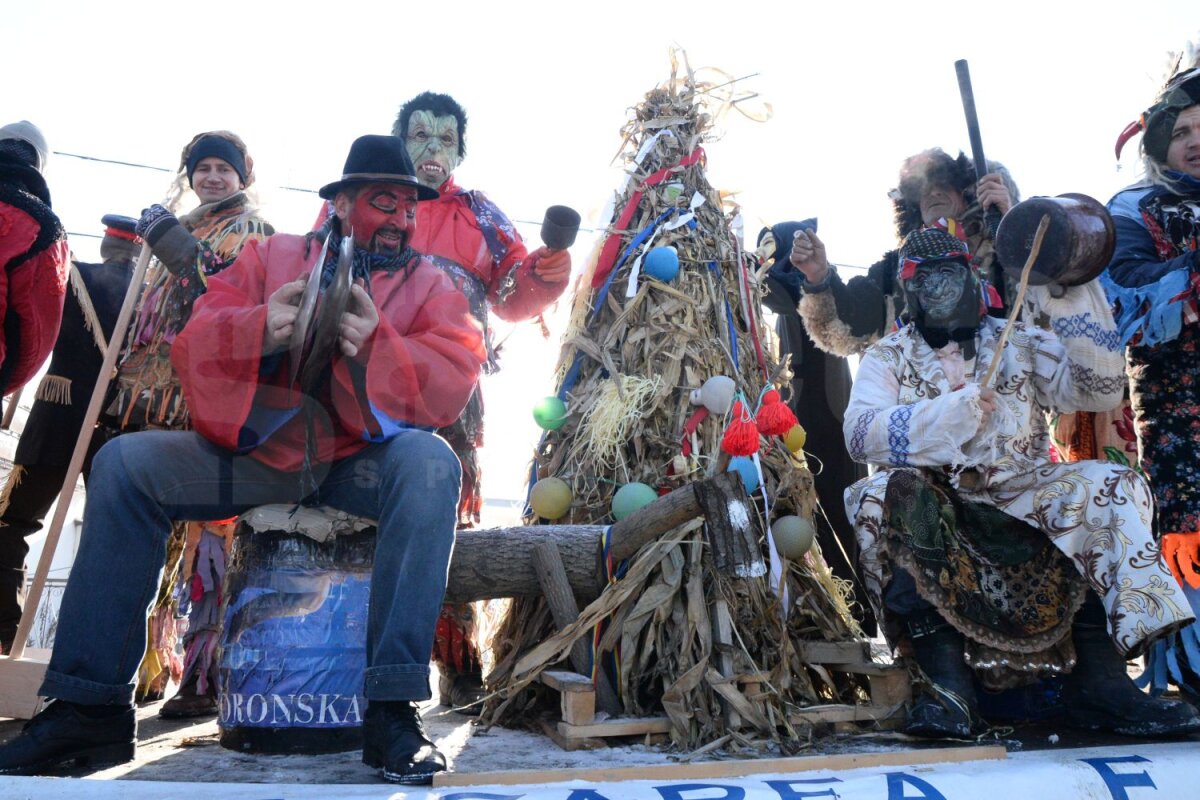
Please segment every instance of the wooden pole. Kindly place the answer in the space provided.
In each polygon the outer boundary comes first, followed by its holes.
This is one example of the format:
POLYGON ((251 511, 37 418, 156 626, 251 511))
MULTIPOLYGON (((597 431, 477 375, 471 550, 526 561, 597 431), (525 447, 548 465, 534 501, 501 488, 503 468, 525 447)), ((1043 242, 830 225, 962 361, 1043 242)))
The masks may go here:
MULTIPOLYGON (((93 432, 115 370, 117 360, 139 296, 151 253, 149 246, 144 243, 105 355, 102 365, 67 472, 63 487, 58 498, 54 516, 47 533, 33 582, 26 600, 23 612, 9 657, 13 661, 20 659, 25 649, 25 644, 36 617, 48 574, 82 466, 92 439, 93 432)), ((0 659, 0 684, 4 678, 5 659, 0 659)))
POLYGON ((1044 237, 1050 223, 1050 218, 1049 214, 1044 214, 1041 219, 1037 228, 1029 255, 1022 270, 1017 294, 1007 322, 993 355, 993 359, 988 371, 980 385, 991 389, 993 380, 1001 362, 1002 353, 1013 325, 1020 311, 1028 283, 1029 275, 1032 267, 1036 261, 1042 245, 1044 237))
MULTIPOLYGON (((541 542, 534 546, 533 560, 543 592, 554 619, 556 629, 561 630, 578 618, 579 611, 574 594, 568 581, 564 564, 556 546, 550 542, 541 542)), ((619 716, 623 708, 603 669, 597 669, 594 682, 599 707, 613 716, 619 716)), ((570 660, 576 672, 589 677, 592 673, 592 656, 584 639, 575 640, 570 652, 570 660)))
POLYGON ((0 419, 0 430, 9 430, 13 422, 24 387, 20 387, 7 397, 9 405, 5 407, 2 419, 0 419))

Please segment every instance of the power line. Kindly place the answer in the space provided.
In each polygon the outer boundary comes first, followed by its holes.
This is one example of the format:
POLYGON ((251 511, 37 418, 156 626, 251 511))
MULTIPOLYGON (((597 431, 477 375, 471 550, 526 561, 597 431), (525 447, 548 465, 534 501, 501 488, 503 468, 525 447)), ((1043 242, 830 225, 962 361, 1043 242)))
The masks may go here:
MULTIPOLYGON (((54 154, 83 160, 151 170, 161 172, 171 173, 175 171, 161 167, 131 162, 96 157, 59 151, 53 151, 54 154)), ((317 194, 319 190, 289 186, 277 186, 278 189, 302 193, 317 194)), ((580 232, 593 233, 600 233, 606 231, 605 227, 596 228, 580 227, 580 232)), ((537 227, 543 223, 514 218, 512 222, 537 227)), ((103 238, 103 235, 68 232, 68 235, 90 238, 103 238)), ((866 267, 841 264, 835 264, 835 266, 856 270, 866 271, 866 267)), ((728 82, 733 83, 745 78, 738 78, 728 82)))
POLYGON ((114 160, 64 152, 62 151, 53 151, 54 155, 66 156, 83 160, 120 165, 169 173, 174 171, 166 168, 165 168, 124 161, 114 160))
MULTIPOLYGON (((89 161, 143 169, 173 174, 176 170, 133 162, 102 158, 53 150, 54 155, 59 155, 89 161)), ((277 186, 276 188, 288 191, 313 194, 317 194, 319 190, 290 186, 277 186)))

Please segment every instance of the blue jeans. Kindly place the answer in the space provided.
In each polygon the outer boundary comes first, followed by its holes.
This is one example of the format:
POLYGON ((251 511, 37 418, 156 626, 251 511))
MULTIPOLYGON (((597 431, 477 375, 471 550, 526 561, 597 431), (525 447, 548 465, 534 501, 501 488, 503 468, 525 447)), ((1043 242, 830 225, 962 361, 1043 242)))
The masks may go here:
MULTIPOLYGON (((132 704, 137 670, 146 648, 146 620, 160 583, 172 521, 225 519, 262 504, 295 502, 299 489, 299 475, 272 469, 250 457, 230 454, 191 432, 154 431, 122 435, 103 447, 95 458, 87 498, 81 542, 62 602, 53 652, 40 694, 83 704, 132 704)), ((334 464, 319 478, 321 502, 352 514, 379 520, 368 617, 365 697, 381 701, 430 699, 429 665, 437 616, 441 607, 454 538, 460 479, 459 461, 445 441, 431 433, 407 429, 385 443, 374 444, 334 464)))

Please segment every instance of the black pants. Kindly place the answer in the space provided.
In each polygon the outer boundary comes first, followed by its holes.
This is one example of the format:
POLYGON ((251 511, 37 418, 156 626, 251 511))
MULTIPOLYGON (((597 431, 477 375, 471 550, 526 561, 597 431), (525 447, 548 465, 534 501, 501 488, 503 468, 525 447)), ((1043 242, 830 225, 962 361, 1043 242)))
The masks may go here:
MULTIPOLYGON (((66 476, 68 465, 47 465, 35 464, 20 467, 24 473, 20 482, 11 492, 8 504, 0 518, 0 647, 6 650, 10 647, 21 617, 24 602, 25 560, 30 549, 26 539, 41 530, 46 515, 60 493, 66 476)), ((83 466, 85 483, 90 472, 92 456, 107 439, 97 430, 83 466)))

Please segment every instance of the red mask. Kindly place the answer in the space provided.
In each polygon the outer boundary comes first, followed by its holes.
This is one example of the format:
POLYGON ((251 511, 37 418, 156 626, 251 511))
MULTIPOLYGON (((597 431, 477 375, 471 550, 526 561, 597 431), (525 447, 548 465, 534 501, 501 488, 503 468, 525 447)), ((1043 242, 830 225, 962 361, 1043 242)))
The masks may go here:
POLYGON ((390 184, 371 184, 364 187, 355 199, 348 215, 348 223, 352 227, 356 246, 377 253, 399 253, 406 245, 414 225, 417 196, 417 188, 390 184))

